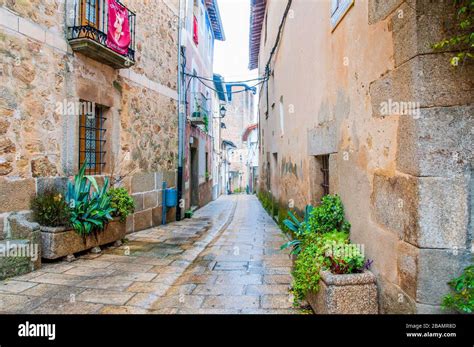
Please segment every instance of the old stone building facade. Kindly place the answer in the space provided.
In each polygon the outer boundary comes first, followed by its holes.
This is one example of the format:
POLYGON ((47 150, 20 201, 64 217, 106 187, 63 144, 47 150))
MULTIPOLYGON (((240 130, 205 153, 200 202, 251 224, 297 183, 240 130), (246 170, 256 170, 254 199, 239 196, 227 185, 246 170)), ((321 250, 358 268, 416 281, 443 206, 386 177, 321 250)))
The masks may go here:
POLYGON ((225 127, 222 131, 222 139, 231 142, 235 147, 229 149, 227 157, 228 165, 226 176, 226 184, 228 192, 241 192, 246 191, 248 184, 248 179, 249 173, 247 169, 248 151, 247 144, 243 137, 246 131, 247 127, 255 122, 254 100, 256 91, 254 87, 251 87, 245 84, 236 84, 228 83, 226 85, 228 98, 226 106, 227 109, 226 116, 223 120, 225 127))
POLYGON ((270 192, 283 208, 287 208, 290 200, 300 212, 307 203, 316 204, 325 193, 340 194, 352 226, 351 237, 353 242, 364 245, 366 256, 373 260, 372 270, 377 277, 381 313, 421 313, 440 312, 441 297, 448 291, 447 282, 458 275, 472 259, 474 181, 473 170, 474 116, 472 102, 474 76, 471 63, 454 69, 449 63, 450 53, 435 51, 430 46, 449 35, 453 27, 454 9, 448 1, 391 1, 369 0, 341 1, 293 1, 288 8, 288 1, 266 0, 252 0, 250 68, 258 67, 260 76, 269 75, 269 82, 260 90, 259 103, 260 141, 260 173, 259 188, 270 192), (281 40, 271 54, 278 36, 281 40), (284 17, 281 35, 277 33, 284 17))
MULTIPOLYGON (((29 209, 30 198, 52 185, 64 190, 68 178, 77 173, 80 164, 86 157, 95 162, 90 167, 91 173, 101 176, 123 177, 120 183, 128 188, 136 203, 136 213, 127 219, 127 228, 129 232, 161 224, 161 189, 163 180, 170 187, 176 187, 177 149, 177 36, 178 0, 150 1, 124 0, 123 4, 128 10, 131 27, 134 31, 128 57, 124 57, 97 43, 102 37, 101 31, 106 20, 104 13, 106 1, 96 1, 97 9, 86 9, 83 1, 20 1, 0 0, 0 229, 2 238, 8 236, 6 219, 9 213, 29 209), (93 104, 100 113, 101 122, 92 141, 101 142, 100 152, 84 154, 84 133, 90 128, 82 124, 80 110, 73 105, 93 104), (85 40, 72 27, 77 26, 78 17, 95 29, 85 40)), ((169 211, 168 220, 174 219, 173 211, 169 211)))
POLYGON ((216 0, 182 0, 182 12, 181 43, 180 41, 182 60, 180 75, 182 79, 182 107, 185 111, 185 126, 183 142, 184 147, 183 160, 182 185, 180 195, 183 210, 196 209, 205 205, 211 201, 213 197, 214 178, 212 174, 215 147, 213 143, 214 133, 214 117, 218 117, 218 101, 216 105, 217 95, 213 89, 213 78, 214 46, 216 40, 225 41, 225 35, 219 12, 219 8, 216 0))

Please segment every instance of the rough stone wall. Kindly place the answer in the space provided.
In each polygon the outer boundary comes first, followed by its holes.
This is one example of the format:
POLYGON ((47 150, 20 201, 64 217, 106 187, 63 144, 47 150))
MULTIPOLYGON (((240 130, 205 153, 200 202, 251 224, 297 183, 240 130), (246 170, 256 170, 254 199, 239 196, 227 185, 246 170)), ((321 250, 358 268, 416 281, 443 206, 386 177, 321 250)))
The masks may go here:
POLYGON ((47 28, 51 28, 59 33, 65 32, 66 26, 64 20, 66 15, 65 10, 65 0, 0 0, 0 6, 4 7, 16 13, 21 17, 30 20, 35 23, 47 28))
MULTIPOLYGON (((268 120, 265 114, 267 107, 267 90, 263 89, 259 100, 262 142, 259 185, 261 190, 268 188, 268 178, 273 196, 286 208, 290 199, 299 211, 318 196, 318 165, 313 164, 316 156, 330 154, 330 192, 341 195, 352 230, 353 242, 364 244, 366 256, 374 260, 372 268, 377 277, 381 313, 440 312, 440 299, 448 290, 446 282, 460 273, 472 255, 472 173, 473 115, 472 108, 473 68, 469 65, 457 70, 449 66, 449 54, 433 52, 429 45, 449 35, 453 10, 447 2, 369 0, 356 1, 335 30, 331 30, 329 22, 329 2, 293 3, 294 19, 288 18, 273 66, 274 75, 270 79, 268 91, 268 120), (390 100, 400 102, 416 102, 419 115, 381 114, 381 104, 390 100), (280 136, 278 101, 283 94, 285 100, 284 135, 280 136), (313 45, 296 38, 312 36, 313 45)), ((266 63, 283 10, 281 2, 269 0, 267 4, 268 36, 265 45, 262 33, 260 60, 266 63)))
POLYGON ((64 1, 20 1, 0 0, 0 159, 0 232, 4 225, 3 221, 10 212, 29 209, 30 198, 48 186, 54 185, 63 189, 68 177, 74 175, 78 168, 78 117, 58 113, 58 104, 78 101, 82 99, 106 106, 106 158, 105 175, 118 174, 127 176, 123 181, 138 203, 136 216, 128 219, 129 231, 138 230, 146 226, 157 224, 159 218, 153 218, 153 208, 156 216, 160 204, 161 182, 153 182, 153 187, 136 186, 132 183, 142 179, 143 175, 167 180, 169 186, 176 186, 177 144, 176 76, 177 72, 177 12, 172 1, 149 2, 146 6, 140 1, 123 1, 137 15, 136 38, 136 65, 129 69, 117 70, 70 50, 66 38, 66 17, 64 1))
POLYGON ((233 142, 237 148, 232 150, 233 154, 230 160, 230 171, 237 172, 242 172, 241 178, 237 178, 233 181, 236 183, 231 185, 233 190, 238 188, 245 189, 248 181, 248 173, 246 169, 246 164, 248 156, 248 151, 247 146, 243 144, 243 135, 248 126, 252 124, 253 118, 253 104, 251 100, 253 100, 254 96, 251 91, 238 92, 244 89, 241 87, 233 87, 231 91, 236 92, 232 96, 232 100, 226 104, 226 117, 222 120, 225 124, 226 128, 221 130, 221 135, 223 140, 227 140, 233 142))
POLYGON ((394 69, 372 83, 370 88, 373 116, 380 117, 380 103, 387 99, 408 101, 413 100, 419 103, 420 112, 415 116, 400 116, 398 125, 395 167, 391 172, 375 171, 371 201, 374 220, 398 239, 396 247, 398 280, 393 285, 387 277, 381 280, 383 311, 431 313, 440 312, 440 299, 448 290, 446 282, 458 275, 469 262, 472 256, 472 225, 470 220, 472 192, 472 167, 474 160, 472 149, 474 141, 474 115, 472 101, 474 85, 474 71, 472 63, 456 70, 449 65, 450 54, 432 51, 430 45, 452 33, 454 13, 453 6, 447 2, 435 2, 428 6, 422 1, 413 1, 409 4, 398 1, 391 6, 379 1, 371 1, 369 9, 369 22, 374 23, 387 16, 393 30, 394 50, 394 69), (399 288, 408 300, 394 302, 390 299, 399 288))
POLYGON ((177 91, 177 75, 178 71, 177 60, 177 15, 178 5, 173 1, 154 1, 132 0, 124 0, 123 3, 137 14, 137 22, 142 24, 137 26, 136 35, 137 44, 136 49, 137 58, 135 67, 132 69, 139 74, 143 74, 148 78, 172 89, 177 91))

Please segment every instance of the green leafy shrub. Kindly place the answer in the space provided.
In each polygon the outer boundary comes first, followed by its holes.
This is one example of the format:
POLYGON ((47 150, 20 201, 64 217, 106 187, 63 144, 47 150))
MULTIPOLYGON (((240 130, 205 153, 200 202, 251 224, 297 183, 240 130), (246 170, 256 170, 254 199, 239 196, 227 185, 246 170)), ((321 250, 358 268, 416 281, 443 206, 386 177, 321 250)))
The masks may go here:
POLYGON ((315 292, 319 290, 320 271, 324 262, 324 254, 318 244, 308 244, 302 250, 295 262, 294 269, 292 272, 293 278, 293 286, 292 284, 295 306, 306 297, 307 293, 314 291, 315 292))
POLYGON ((110 205, 115 211, 111 214, 115 217, 120 217, 120 222, 125 222, 128 215, 134 213, 135 209, 135 203, 132 197, 128 193, 126 188, 121 187, 119 188, 113 188, 108 191, 108 195, 110 196, 110 205))
POLYGON ((295 262, 294 268, 292 272, 293 278, 293 283, 292 285, 295 298, 294 304, 297 305, 304 299, 309 292, 316 292, 319 290, 320 270, 328 270, 337 274, 344 274, 360 272, 371 265, 371 261, 365 261, 364 257, 358 248, 351 244, 350 245, 349 234, 344 231, 335 231, 322 234, 316 233, 307 234, 301 242, 301 250, 295 262))
POLYGON ((330 249, 326 249, 326 254, 325 265, 332 273, 337 274, 347 274, 361 272, 364 268, 366 264, 365 259, 359 248, 355 245, 351 244, 334 243, 332 246, 328 245, 330 249))
POLYGON ((339 232, 347 234, 350 230, 350 224, 345 218, 343 205, 339 196, 335 195, 327 195, 322 198, 320 206, 314 207, 310 205, 306 205, 304 218, 302 222, 292 211, 287 211, 288 218, 283 221, 284 226, 292 233, 292 240, 281 246, 281 249, 292 248, 291 254, 299 254, 301 251, 302 239, 313 233, 319 234, 339 232))
POLYGON ((115 210, 111 206, 111 199, 107 193, 108 179, 106 178, 102 188, 99 187, 94 177, 85 175, 86 163, 84 163, 79 172, 74 179, 74 183, 68 182, 67 200, 71 212, 70 217, 70 222, 73 228, 81 235, 85 236, 97 231, 103 230, 108 222, 113 219, 111 215, 115 210), (93 186, 94 191, 90 191, 93 186))
POLYGON ((309 228, 312 232, 323 233, 338 231, 350 232, 350 223, 345 219, 344 212, 344 208, 341 200, 338 195, 327 195, 322 198, 320 205, 312 209, 309 219, 309 228))
POLYGON ((203 119, 204 125, 204 129, 206 133, 209 131, 209 120, 207 114, 204 114, 203 119))
POLYGON ((280 206, 277 206, 278 211, 277 214, 277 222, 281 230, 282 230, 285 232, 289 232, 284 222, 288 217, 288 211, 284 208, 280 206))
POLYGON ((439 50, 446 48, 456 52, 450 59, 450 64, 455 67, 459 66, 460 63, 474 58, 473 50, 474 46, 474 0, 453 0, 454 5, 457 13, 456 33, 453 37, 446 38, 432 45, 433 48, 439 50))
POLYGON ((463 273, 458 277, 448 282, 448 284, 454 292, 443 297, 442 306, 445 309, 453 309, 461 313, 474 313, 474 265, 470 265, 464 269, 463 273))
POLYGON ((55 189, 51 189, 44 192, 44 193, 33 198, 31 202, 31 208, 33 212, 34 219, 41 225, 50 227, 67 226, 69 222, 70 211, 66 202, 62 194, 55 189))
POLYGON ((283 224, 285 227, 284 231, 289 231, 292 235, 293 239, 287 242, 280 247, 281 250, 291 247, 292 251, 289 253, 297 255, 301 252, 302 238, 308 233, 309 229, 309 223, 308 225, 309 216, 313 208, 311 205, 307 205, 305 209, 305 214, 303 220, 304 221, 300 221, 296 215, 292 211, 288 211, 286 216, 290 217, 283 220, 283 224))
POLYGON ((257 195, 257 196, 261 203, 264 209, 272 216, 274 215, 273 210, 273 201, 271 197, 270 193, 264 191, 260 191, 257 195))

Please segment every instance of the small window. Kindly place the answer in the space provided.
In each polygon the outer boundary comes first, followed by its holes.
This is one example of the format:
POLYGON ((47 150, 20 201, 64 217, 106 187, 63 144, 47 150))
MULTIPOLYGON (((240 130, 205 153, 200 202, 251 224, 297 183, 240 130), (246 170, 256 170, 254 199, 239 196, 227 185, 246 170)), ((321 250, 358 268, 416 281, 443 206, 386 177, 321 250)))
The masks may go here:
POLYGON ((285 114, 284 105, 283 96, 281 96, 280 99, 279 103, 280 121, 281 136, 285 135, 284 134, 284 120, 285 114))
POLYGON ((94 112, 90 113, 82 112, 80 116, 79 129, 79 168, 86 162, 86 174, 97 175, 102 174, 103 168, 105 164, 105 131, 104 124, 106 120, 104 116, 104 107, 98 105, 94 105, 94 112))
POLYGON ((321 185, 323 189, 323 192, 324 196, 329 194, 329 155, 322 155, 321 158, 321 169, 323 176, 323 180, 321 185))
POLYGON ((81 17, 82 25, 89 25, 95 28, 98 28, 99 18, 99 6, 98 1, 100 0, 85 0, 81 2, 82 6, 81 11, 81 17))
POLYGON ((334 30, 354 3, 354 0, 331 0, 331 24, 332 30, 334 30))

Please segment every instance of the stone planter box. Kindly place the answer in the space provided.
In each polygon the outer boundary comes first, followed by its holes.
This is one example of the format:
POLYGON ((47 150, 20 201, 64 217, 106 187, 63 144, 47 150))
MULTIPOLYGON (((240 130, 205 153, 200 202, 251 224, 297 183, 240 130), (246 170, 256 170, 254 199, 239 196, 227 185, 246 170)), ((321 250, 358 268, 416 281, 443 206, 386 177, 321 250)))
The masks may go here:
POLYGON ((124 238, 126 234, 126 224, 121 222, 117 219, 112 220, 114 221, 109 222, 106 228, 102 231, 89 235, 85 238, 72 229, 63 227, 58 227, 54 228, 41 226, 42 258, 49 259, 56 259, 90 249, 94 247, 111 243, 124 238))
POLYGON ((333 274, 328 271, 321 271, 320 290, 316 293, 311 293, 307 295, 307 300, 316 314, 378 314, 378 304, 376 278, 369 270, 362 273, 352 274, 333 274))

